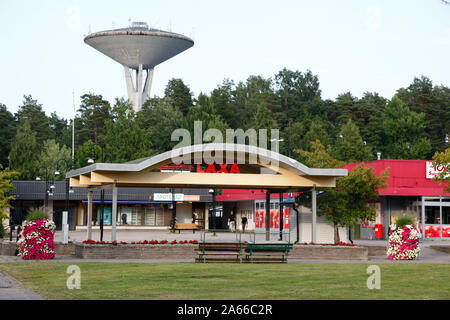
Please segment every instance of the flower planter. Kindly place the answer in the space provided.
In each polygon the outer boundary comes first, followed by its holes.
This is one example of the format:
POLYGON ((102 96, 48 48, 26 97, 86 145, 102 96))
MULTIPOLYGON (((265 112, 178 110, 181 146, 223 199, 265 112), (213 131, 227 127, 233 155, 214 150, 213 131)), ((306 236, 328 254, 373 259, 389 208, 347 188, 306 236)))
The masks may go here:
POLYGON ((144 259, 167 260, 178 260, 182 259, 193 260, 197 256, 196 251, 198 248, 198 244, 169 244, 122 244, 118 243, 114 244, 99 244, 75 243, 75 255, 77 258, 88 259, 144 259))
POLYGON ((54 222, 46 218, 42 218, 27 222, 26 221, 22 224, 23 229, 20 240, 18 242, 19 256, 26 260, 37 259, 45 259, 43 260, 53 259, 55 255, 55 247, 54 240, 55 226, 54 222))
POLYGON ((323 260, 368 260, 368 247, 363 247, 345 244, 341 245, 321 244, 298 244, 293 246, 293 248, 289 254, 289 259, 323 260))
POLYGON ((387 253, 388 259, 393 260, 413 260, 417 258, 419 254, 420 250, 419 245, 419 241, 420 233, 418 229, 411 225, 406 225, 402 228, 399 228, 395 225, 390 226, 389 247, 387 253))

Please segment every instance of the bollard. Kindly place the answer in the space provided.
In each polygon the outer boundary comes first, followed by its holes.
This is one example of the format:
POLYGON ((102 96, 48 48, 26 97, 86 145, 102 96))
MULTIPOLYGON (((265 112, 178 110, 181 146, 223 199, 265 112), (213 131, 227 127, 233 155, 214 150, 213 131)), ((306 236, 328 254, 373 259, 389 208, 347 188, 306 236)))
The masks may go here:
POLYGON ((67 211, 63 211, 62 214, 62 242, 63 244, 67 244, 68 242, 68 235, 69 227, 67 223, 68 217, 68 213, 67 211))

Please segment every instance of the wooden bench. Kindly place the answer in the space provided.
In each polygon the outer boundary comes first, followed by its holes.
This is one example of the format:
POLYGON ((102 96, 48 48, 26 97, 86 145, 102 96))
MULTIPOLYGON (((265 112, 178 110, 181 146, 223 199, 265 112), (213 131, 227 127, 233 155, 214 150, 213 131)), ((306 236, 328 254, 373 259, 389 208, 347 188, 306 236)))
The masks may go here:
POLYGON ((292 244, 281 243, 271 244, 260 244, 248 243, 245 249, 247 262, 253 263, 256 262, 277 262, 286 263, 289 252, 293 246, 292 244))
POLYGON ((195 233, 195 230, 199 230, 199 226, 194 223, 178 223, 176 224, 174 229, 179 231, 179 234, 181 230, 193 230, 193 233, 195 233))
POLYGON ((200 242, 197 252, 199 257, 194 261, 203 263, 210 262, 237 262, 242 263, 243 251, 245 247, 245 243, 233 242, 200 242))

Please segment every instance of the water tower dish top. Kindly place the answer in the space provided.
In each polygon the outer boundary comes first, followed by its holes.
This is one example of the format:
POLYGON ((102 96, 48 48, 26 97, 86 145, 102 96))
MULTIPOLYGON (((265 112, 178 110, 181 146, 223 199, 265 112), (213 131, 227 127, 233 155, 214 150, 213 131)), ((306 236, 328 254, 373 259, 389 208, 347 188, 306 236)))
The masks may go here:
POLYGON ((157 65, 188 49, 194 45, 194 41, 188 37, 175 33, 147 27, 149 26, 144 22, 133 22, 130 27, 103 31, 92 33, 88 35, 84 38, 84 42, 121 64, 137 70, 141 64, 144 69, 152 68, 157 65))

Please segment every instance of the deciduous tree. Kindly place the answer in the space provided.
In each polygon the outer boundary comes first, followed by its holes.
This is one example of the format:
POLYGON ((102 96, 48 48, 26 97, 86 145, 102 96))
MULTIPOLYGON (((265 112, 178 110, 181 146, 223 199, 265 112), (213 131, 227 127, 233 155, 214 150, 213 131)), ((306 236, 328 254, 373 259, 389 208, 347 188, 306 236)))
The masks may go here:
MULTIPOLYGON (((318 196, 318 214, 324 216, 326 220, 331 221, 334 226, 334 239, 335 243, 340 242, 338 227, 354 227, 357 222, 365 219, 374 220, 375 216, 375 210, 366 204, 378 198, 378 189, 385 188, 389 172, 385 171, 378 177, 376 176, 374 170, 361 164, 350 172, 347 177, 338 177, 336 180, 336 187, 323 189, 319 190, 324 192, 318 196)), ((332 157, 318 140, 312 143, 312 151, 308 151, 298 150, 306 165, 316 168, 339 168, 343 167, 344 163, 332 157)))
POLYGON ((439 166, 440 168, 444 168, 437 176, 433 178, 433 180, 438 181, 442 186, 442 183, 447 183, 447 185, 444 189, 445 191, 450 193, 450 148, 447 148, 445 151, 441 152, 437 152, 433 157, 433 165, 435 166, 439 166))

